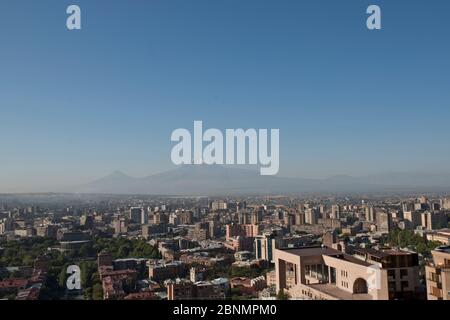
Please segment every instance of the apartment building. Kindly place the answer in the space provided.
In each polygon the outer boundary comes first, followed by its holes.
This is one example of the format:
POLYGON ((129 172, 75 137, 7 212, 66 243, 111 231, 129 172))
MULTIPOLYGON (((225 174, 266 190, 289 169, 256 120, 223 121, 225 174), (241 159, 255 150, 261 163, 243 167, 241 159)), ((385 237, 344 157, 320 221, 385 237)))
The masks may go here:
POLYGON ((432 251, 433 261, 428 264, 425 268, 426 275, 427 297, 428 300, 450 300, 450 246, 441 246, 432 251))
POLYGON ((393 250, 380 251, 376 250, 361 250, 354 256, 324 246, 319 247, 309 247, 290 249, 275 250, 276 290, 286 289, 292 298, 297 299, 332 300, 375 300, 406 299, 413 298, 417 290, 418 284, 418 254, 393 250), (294 279, 292 286, 287 286, 286 275, 293 271, 294 279))

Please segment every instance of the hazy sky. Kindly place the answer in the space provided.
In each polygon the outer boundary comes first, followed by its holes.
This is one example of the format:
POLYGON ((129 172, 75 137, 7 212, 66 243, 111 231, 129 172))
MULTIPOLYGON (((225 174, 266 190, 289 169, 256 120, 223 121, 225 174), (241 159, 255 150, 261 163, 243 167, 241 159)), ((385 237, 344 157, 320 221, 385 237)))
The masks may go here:
POLYGON ((117 169, 134 176, 143 176, 170 169, 171 131, 183 127, 191 129, 194 120, 202 120, 207 128, 279 128, 281 148, 280 174, 284 176, 323 177, 338 174, 360 175, 388 171, 448 171, 450 156, 450 25, 448 0, 419 1, 413 0, 380 1, 342 0, 317 1, 257 0, 70 0, 1 0, 0 6, 0 192, 54 190, 59 185, 74 185, 104 176, 117 169), (66 6, 77 3, 82 8, 82 31, 66 30, 66 6), (382 31, 369 31, 366 27, 366 7, 377 3, 382 9, 382 31))

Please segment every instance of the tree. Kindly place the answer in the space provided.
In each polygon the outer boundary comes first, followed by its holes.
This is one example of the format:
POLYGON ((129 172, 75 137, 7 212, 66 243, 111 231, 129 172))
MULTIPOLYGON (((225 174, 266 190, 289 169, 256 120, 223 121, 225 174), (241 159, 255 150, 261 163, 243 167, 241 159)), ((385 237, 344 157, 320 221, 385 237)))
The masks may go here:
POLYGON ((58 276, 58 284, 60 288, 66 288, 66 282, 68 277, 67 270, 68 264, 65 264, 61 269, 58 276))
POLYGON ((280 289, 276 297, 278 301, 279 300, 289 300, 290 297, 288 293, 285 293, 284 289, 280 289))
POLYGON ((92 292, 92 296, 93 300, 103 300, 103 289, 101 284, 97 283, 93 286, 92 292))

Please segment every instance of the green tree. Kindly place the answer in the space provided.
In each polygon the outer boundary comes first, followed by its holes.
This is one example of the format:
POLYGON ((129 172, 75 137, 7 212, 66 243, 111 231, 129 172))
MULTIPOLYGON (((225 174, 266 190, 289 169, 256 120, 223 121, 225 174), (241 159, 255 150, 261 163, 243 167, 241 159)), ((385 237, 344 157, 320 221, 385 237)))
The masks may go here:
POLYGON ((280 289, 276 297, 278 301, 279 300, 289 300, 290 297, 288 293, 285 293, 284 289, 280 289))
POLYGON ((93 300, 103 300, 103 289, 101 284, 97 283, 93 286, 92 292, 92 296, 93 300))

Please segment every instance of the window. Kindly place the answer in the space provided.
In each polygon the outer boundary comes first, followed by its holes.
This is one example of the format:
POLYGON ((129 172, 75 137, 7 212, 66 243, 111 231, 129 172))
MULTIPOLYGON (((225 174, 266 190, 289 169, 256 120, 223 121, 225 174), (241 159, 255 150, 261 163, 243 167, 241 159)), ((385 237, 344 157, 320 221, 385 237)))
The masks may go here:
POLYGON ((400 276, 403 277, 407 276, 408 274, 408 270, 406 269, 401 269, 400 272, 400 276))
POLYGON ((403 291, 408 288, 408 283, 409 285, 408 281, 401 281, 401 290, 403 291))
POLYGON ((389 281, 388 284, 389 291, 395 291, 396 289, 396 285, 395 281, 389 281))
POLYGON ((395 270, 388 270, 388 276, 390 277, 394 277, 395 279, 395 270))

